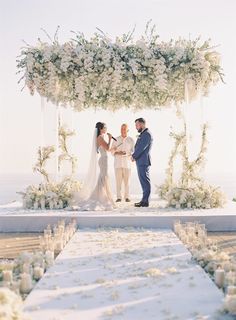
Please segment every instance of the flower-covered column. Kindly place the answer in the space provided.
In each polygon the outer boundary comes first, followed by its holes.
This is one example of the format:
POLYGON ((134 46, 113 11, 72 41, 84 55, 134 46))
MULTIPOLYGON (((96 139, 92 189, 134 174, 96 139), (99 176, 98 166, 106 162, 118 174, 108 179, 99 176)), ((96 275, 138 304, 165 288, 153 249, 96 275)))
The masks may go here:
MULTIPOLYGON (((44 123, 45 107, 45 98, 41 96, 41 126, 40 131, 41 129, 40 136, 40 144, 41 156, 43 153, 43 148, 45 144, 45 139, 44 130, 45 132, 44 123)), ((42 183, 44 182, 44 178, 42 174, 41 177, 42 183)))
POLYGON ((184 99, 185 101, 183 110, 184 112, 184 118, 186 133, 186 147, 188 153, 189 151, 190 131, 189 128, 189 105, 193 98, 196 98, 197 92, 194 81, 191 80, 191 79, 187 79, 185 80, 184 89, 184 99))
POLYGON ((59 154, 59 135, 60 117, 60 107, 58 104, 56 107, 56 118, 55 141, 55 180, 58 181, 59 179, 59 160, 58 162, 59 154))

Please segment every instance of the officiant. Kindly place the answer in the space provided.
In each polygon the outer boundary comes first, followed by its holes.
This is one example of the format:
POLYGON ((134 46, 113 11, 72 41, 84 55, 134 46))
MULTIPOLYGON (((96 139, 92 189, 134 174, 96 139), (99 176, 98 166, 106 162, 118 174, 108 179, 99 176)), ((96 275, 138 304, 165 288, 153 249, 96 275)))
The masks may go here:
POLYGON ((131 171, 131 155, 134 150, 134 141, 128 134, 129 129, 127 124, 121 124, 121 135, 116 138, 116 142, 114 139, 112 146, 111 151, 114 156, 114 163, 116 182, 117 199, 116 202, 122 202, 122 196, 121 191, 123 182, 124 186, 124 198, 126 202, 130 202, 130 197, 129 190, 131 171))

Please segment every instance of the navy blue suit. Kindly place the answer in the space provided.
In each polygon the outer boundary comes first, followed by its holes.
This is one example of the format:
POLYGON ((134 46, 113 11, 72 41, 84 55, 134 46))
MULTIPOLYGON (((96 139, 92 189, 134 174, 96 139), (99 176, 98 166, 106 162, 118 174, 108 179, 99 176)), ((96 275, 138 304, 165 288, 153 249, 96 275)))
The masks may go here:
POLYGON ((138 138, 134 148, 134 152, 132 155, 133 158, 136 162, 138 175, 140 183, 142 188, 143 194, 142 202, 149 203, 149 199, 151 191, 151 186, 150 182, 149 169, 151 165, 151 161, 150 152, 153 140, 150 132, 147 128, 143 131, 142 131, 138 138))

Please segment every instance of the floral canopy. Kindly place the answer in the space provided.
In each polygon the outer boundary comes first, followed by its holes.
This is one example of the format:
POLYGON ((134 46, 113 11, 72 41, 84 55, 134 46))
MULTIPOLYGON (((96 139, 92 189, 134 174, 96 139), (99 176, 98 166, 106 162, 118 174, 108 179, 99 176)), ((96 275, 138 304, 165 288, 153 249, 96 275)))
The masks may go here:
POLYGON ((195 93, 201 91, 205 96, 210 87, 222 79, 222 72, 219 55, 210 44, 210 40, 200 43, 200 37, 195 40, 186 40, 182 39, 165 42, 160 41, 154 26, 150 31, 148 24, 144 35, 138 41, 133 41, 133 31, 112 41, 104 32, 97 33, 88 41, 82 33, 74 33, 74 39, 62 44, 58 43, 57 32, 51 44, 39 40, 38 45, 23 48, 17 62, 18 71, 23 73, 22 79, 32 94, 37 92, 51 102, 65 106, 69 105, 78 111, 93 107, 114 110, 125 107, 135 110, 143 108, 152 108, 156 109, 174 104, 181 104, 185 98, 185 83, 189 81, 195 93))

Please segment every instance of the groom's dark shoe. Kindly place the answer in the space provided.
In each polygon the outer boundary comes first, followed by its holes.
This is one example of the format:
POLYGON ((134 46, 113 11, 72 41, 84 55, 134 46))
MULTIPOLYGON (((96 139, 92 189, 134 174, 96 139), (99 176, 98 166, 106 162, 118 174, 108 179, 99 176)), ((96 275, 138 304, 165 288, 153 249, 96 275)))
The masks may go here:
POLYGON ((117 202, 121 202, 121 199, 119 198, 115 201, 117 202))
POLYGON ((141 202, 143 201, 136 203, 133 205, 136 207, 149 207, 149 203, 145 202, 141 202))
POLYGON ((142 202, 141 208, 142 207, 149 207, 149 203, 145 202, 142 202))

